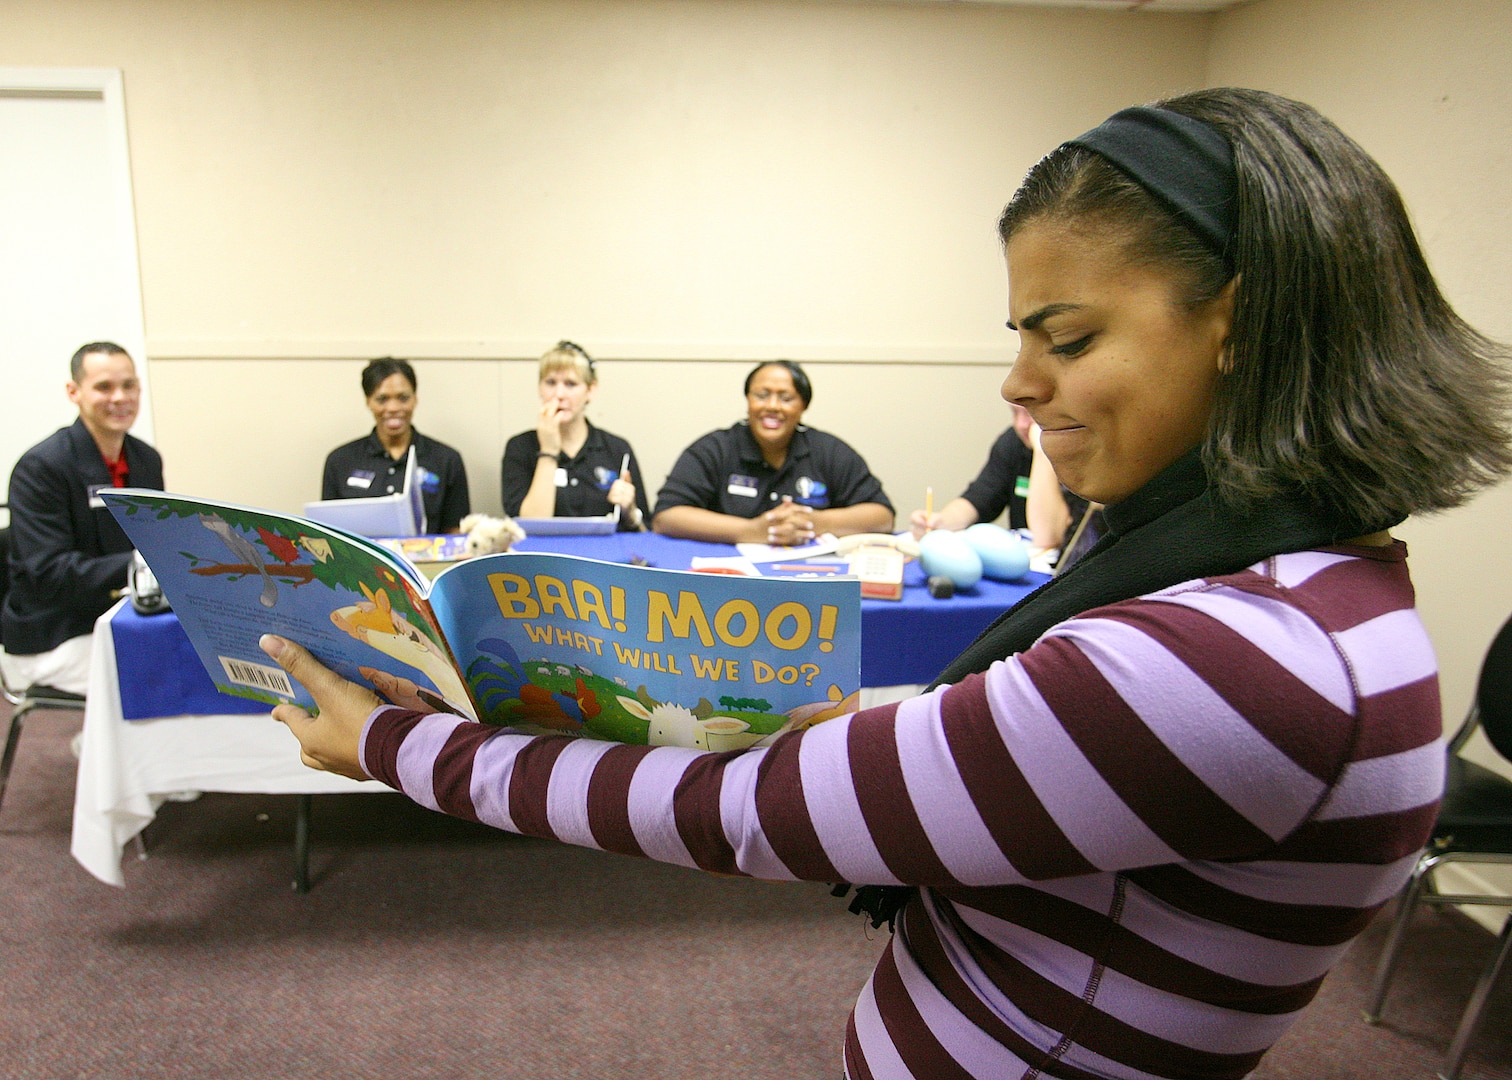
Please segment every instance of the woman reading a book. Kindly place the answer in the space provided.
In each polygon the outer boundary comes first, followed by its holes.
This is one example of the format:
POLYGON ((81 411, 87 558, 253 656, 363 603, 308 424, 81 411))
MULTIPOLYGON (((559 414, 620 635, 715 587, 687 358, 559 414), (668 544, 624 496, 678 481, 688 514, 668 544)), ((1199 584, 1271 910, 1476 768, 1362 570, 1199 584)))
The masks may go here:
POLYGON ((587 352, 573 342, 562 340, 540 358, 538 387, 541 402, 535 430, 519 433, 507 442, 501 468, 502 502, 505 514, 526 518, 569 517, 601 517, 619 510, 619 531, 643 530, 650 514, 635 452, 626 440, 589 423, 585 411, 597 387, 596 365, 587 352))
POLYGON ((454 448, 418 432, 412 423, 417 401, 417 380, 413 367, 405 360, 386 357, 370 361, 362 371, 361 383, 366 403, 374 418, 375 426, 371 434, 336 448, 327 457, 323 471, 321 499, 345 499, 387 495, 402 489, 406 456, 412 444, 416 451, 417 480, 421 483, 428 533, 454 533, 471 508, 463 458, 454 448))
POLYGON ((264 646, 323 706, 318 720, 289 705, 274 712, 299 737, 307 764, 390 783, 430 806, 519 831, 731 873, 864 884, 865 909, 896 917, 896 932, 853 1011, 844 1042, 848 1076, 1238 1077, 1247 1074, 1306 1004, 1350 941, 1405 880, 1434 819, 1443 770, 1435 657, 1414 608, 1403 545, 1386 531, 1411 513, 1453 506, 1510 469, 1505 351, 1459 320, 1435 285, 1394 187, 1372 159, 1311 107, 1265 93, 1217 88, 1123 111, 1038 162, 1002 214, 1011 318, 1021 349, 1002 390, 1043 428, 1043 446, 1068 488, 1106 506, 1107 533, 1091 553, 990 626, 922 697, 833 719, 755 749, 721 754, 532 738, 391 706, 318 666, 300 647, 269 637, 264 646))

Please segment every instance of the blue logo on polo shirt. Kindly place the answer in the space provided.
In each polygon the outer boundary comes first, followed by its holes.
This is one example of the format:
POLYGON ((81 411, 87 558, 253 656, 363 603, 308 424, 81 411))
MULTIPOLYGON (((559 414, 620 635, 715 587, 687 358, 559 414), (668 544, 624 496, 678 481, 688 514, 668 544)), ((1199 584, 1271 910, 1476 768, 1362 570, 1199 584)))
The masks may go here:
POLYGON ((822 482, 806 476, 800 476, 796 481, 794 486, 796 492, 795 501, 807 505, 821 508, 828 505, 827 486, 822 482))
POLYGON ((441 489, 441 479, 439 475, 417 465, 416 472, 421 484, 422 491, 433 494, 441 489))
POLYGON ((604 466, 594 466, 594 472, 597 486, 600 490, 608 492, 619 475, 617 471, 604 466))

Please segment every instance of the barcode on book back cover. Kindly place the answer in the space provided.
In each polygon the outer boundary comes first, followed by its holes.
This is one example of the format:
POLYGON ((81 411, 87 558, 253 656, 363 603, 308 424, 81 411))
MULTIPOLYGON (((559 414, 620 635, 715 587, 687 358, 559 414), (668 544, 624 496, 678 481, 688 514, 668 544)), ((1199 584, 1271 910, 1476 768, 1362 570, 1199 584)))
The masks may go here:
POLYGON ((221 656, 220 660, 229 680, 233 683, 269 691, 282 697, 295 698, 295 692, 286 674, 279 668, 252 663, 221 656))

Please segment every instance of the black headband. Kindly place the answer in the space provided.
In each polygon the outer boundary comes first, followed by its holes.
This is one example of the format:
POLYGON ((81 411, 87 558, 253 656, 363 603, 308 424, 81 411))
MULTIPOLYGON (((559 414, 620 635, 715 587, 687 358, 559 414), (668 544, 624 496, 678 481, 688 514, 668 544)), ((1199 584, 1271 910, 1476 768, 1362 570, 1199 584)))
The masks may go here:
POLYGON ((1237 199, 1237 183, 1232 148, 1226 137, 1206 123, 1170 110, 1138 105, 1117 112, 1104 123, 1065 144, 1085 148, 1100 155, 1170 207, 1211 245, 1227 264, 1232 265, 1237 199))
POLYGON ((573 341, 562 339, 556 345, 553 351, 567 351, 575 354, 587 363, 590 374, 595 373, 595 363, 592 357, 580 346, 573 341))

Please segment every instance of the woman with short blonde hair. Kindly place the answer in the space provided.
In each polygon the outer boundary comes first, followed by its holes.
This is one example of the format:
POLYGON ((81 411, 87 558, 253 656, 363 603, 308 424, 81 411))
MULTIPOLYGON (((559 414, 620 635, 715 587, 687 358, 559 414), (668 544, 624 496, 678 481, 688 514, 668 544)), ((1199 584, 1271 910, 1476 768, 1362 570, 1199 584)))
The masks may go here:
POLYGON ((506 445, 501 468, 501 490, 504 513, 525 518, 606 516, 619 509, 619 530, 642 530, 650 515, 636 454, 626 439, 592 425, 585 413, 598 385, 596 364, 584 348, 565 339, 542 355, 538 365, 540 405, 535 429, 513 436, 506 445))

